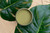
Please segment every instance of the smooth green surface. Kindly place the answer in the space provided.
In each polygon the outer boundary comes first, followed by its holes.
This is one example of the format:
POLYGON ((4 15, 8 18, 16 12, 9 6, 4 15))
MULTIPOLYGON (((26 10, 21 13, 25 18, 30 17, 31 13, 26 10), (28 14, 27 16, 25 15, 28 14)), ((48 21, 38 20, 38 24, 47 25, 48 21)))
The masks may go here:
POLYGON ((15 30, 15 33, 20 32, 20 33, 22 32, 22 33, 50 33, 50 5, 39 5, 39 6, 37 6, 30 9, 33 14, 33 16, 34 17, 32 21, 32 24, 29 25, 28 26, 21 26, 21 25, 18 25, 15 30), (18 30, 18 29, 20 29, 18 30), (21 30, 19 31, 19 30, 21 30), (20 31, 22 31, 20 32, 20 31), (18 27, 18 28, 17 27, 18 27), (18 31, 17 30, 18 30, 18 31))
POLYGON ((11 15, 11 13, 15 15, 18 9, 20 9, 20 8, 29 8, 31 6, 32 0, 8 0, 8 2, 6 2, 6 0, 0 0, 0 8, 4 10, 1 11, 1 16, 4 20, 13 21, 16 19, 11 15), (10 15, 11 15, 11 16, 10 15), (4 16, 5 16, 5 17, 4 16))

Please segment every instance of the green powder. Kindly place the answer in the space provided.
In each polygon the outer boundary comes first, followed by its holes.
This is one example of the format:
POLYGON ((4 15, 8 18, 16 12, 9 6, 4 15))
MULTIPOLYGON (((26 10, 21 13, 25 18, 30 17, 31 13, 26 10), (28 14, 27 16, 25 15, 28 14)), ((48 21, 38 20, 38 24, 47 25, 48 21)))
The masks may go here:
POLYGON ((16 14, 16 18, 17 22, 21 25, 27 25, 31 22, 32 18, 31 12, 27 10, 23 9, 24 10, 19 10, 16 14))

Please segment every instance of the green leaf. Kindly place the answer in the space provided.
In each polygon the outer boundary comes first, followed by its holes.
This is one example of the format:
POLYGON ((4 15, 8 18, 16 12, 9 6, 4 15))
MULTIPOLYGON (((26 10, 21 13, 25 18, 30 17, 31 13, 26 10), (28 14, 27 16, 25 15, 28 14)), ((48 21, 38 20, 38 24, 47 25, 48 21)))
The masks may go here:
POLYGON ((19 8, 20 9, 20 8, 29 8, 31 6, 32 0, 9 0, 6 2, 6 0, 0 0, 0 8, 4 10, 1 11, 1 16, 4 19, 9 21, 14 21, 15 20, 15 17, 14 18, 12 14, 14 14, 15 15, 19 8), (12 13, 12 14, 11 14, 12 13))
POLYGON ((27 26, 22 26, 18 24, 15 30, 15 33, 20 32, 21 33, 50 33, 50 5, 40 5, 35 7, 34 7, 30 9, 33 15, 33 19, 31 24, 27 26), (17 29, 17 27, 18 27, 18 28, 17 29), (21 31, 19 31, 19 30, 20 30, 21 31), (17 31, 18 32, 16 32, 16 31, 17 31))
POLYGON ((13 21, 16 19, 13 17, 8 9, 4 9, 6 10, 2 10, 1 15, 2 18, 6 20, 13 21))
POLYGON ((1 15, 1 10, 0 12, 0 17, 1 15))
POLYGON ((15 33, 20 33, 18 29, 17 28, 19 27, 16 27, 15 33))

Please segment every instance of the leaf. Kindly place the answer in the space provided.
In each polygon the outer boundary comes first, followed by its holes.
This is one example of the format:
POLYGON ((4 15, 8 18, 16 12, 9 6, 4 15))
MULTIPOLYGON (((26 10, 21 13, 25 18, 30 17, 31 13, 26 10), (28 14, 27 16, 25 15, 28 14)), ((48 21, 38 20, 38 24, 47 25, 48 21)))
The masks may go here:
POLYGON ((3 9, 0 9, 0 17, 1 15, 1 10, 3 9))
POLYGON ((20 33, 18 29, 17 30, 17 26, 15 32, 16 33, 20 33))
POLYGON ((33 15, 33 20, 32 20, 32 23, 29 25, 28 26, 22 26, 18 24, 17 27, 16 26, 15 33, 18 33, 16 32, 18 30, 18 32, 20 32, 20 33, 50 33, 50 5, 39 5, 39 6, 34 7, 30 9, 33 15), (19 31, 19 30, 21 30, 19 31), (17 28, 18 27, 18 28, 17 28), (21 31, 21 32, 20 32, 21 31))
POLYGON ((4 10, 1 11, 1 16, 4 19, 9 21, 14 21, 15 20, 15 17, 12 14, 14 14, 15 15, 19 8, 20 9, 20 8, 29 8, 31 6, 32 0, 8 0, 7 2, 6 0, 0 0, 0 8, 4 10), (13 13, 11 14, 11 13, 13 13), (4 16, 5 16, 5 17, 4 16))
POLYGON ((4 9, 6 10, 2 10, 1 15, 2 18, 6 20, 13 21, 16 19, 13 17, 8 9, 4 9))
POLYGON ((1 10, 0 12, 0 17, 1 15, 1 10))

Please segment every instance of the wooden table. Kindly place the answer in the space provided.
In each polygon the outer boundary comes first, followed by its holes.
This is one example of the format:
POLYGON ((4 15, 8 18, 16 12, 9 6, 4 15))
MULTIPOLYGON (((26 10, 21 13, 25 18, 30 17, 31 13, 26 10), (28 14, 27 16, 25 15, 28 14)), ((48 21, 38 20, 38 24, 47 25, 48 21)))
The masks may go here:
MULTIPOLYGON (((0 33, 14 33, 15 27, 17 26, 17 22, 15 21, 7 21, 3 20, 0 16, 0 33)), ((43 5, 50 4, 50 0, 33 0, 33 2, 30 8, 29 9, 35 6, 39 5, 43 5)))

